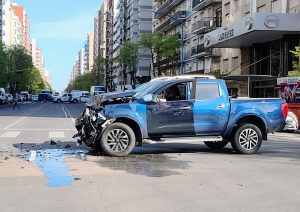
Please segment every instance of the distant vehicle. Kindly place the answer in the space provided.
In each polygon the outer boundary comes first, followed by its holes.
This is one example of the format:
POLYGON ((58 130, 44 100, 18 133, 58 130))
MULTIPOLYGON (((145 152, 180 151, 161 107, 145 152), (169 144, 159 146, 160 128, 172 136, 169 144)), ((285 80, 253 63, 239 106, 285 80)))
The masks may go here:
POLYGON ((72 102, 76 103, 80 101, 81 101, 81 99, 85 100, 85 97, 88 96, 89 96, 89 92, 87 91, 73 90, 71 91, 72 97, 72 102), (84 96, 83 97, 83 98, 80 97, 84 96))
POLYGON ((5 90, 4 88, 0 88, 0 104, 6 104, 7 103, 7 99, 6 95, 5 90))
POLYGON ((6 94, 7 99, 7 103, 13 103, 13 96, 10 94, 6 94))
POLYGON ((59 102, 57 103, 66 102, 72 102, 72 94, 68 93, 64 93, 64 94, 57 96, 59 97, 54 97, 54 102, 59 102))
POLYGON ((82 92, 82 94, 80 98, 81 103, 82 102, 86 102, 84 103, 89 102, 91 101, 91 97, 89 93, 90 92, 82 92))
POLYGON ((105 87, 103 86, 91 86, 91 89, 90 94, 93 95, 97 95, 105 93, 105 87))
POLYGON ((59 92, 55 92, 53 95, 53 97, 55 97, 60 95, 59 92))
POLYGON ((47 89, 46 90, 42 90, 41 93, 46 93, 51 94, 51 91, 47 89))
POLYGON ((53 98, 51 94, 47 93, 40 93, 38 96, 38 101, 41 102, 45 101, 52 102, 53 102, 53 98))
POLYGON ((29 99, 29 92, 27 91, 22 91, 21 93, 20 91, 20 96, 24 97, 23 98, 22 102, 23 101, 28 101, 29 99))
POLYGON ((31 101, 36 102, 34 101, 38 101, 38 96, 40 95, 32 95, 31 100, 31 101))

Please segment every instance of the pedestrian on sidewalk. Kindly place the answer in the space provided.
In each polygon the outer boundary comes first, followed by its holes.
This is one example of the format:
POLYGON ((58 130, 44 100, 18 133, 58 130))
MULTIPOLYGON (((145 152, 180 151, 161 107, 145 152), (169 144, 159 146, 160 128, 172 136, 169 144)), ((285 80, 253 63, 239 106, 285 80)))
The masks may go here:
POLYGON ((15 110, 15 107, 18 107, 18 110, 20 110, 18 102, 19 100, 19 94, 17 93, 15 93, 14 101, 14 105, 13 110, 15 110))

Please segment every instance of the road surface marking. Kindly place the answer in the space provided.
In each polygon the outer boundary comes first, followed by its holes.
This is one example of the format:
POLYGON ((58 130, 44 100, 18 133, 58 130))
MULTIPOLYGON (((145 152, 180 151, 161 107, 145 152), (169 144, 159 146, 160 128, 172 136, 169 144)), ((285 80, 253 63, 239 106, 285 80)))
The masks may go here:
POLYGON ((21 133, 19 132, 6 132, 4 133, 0 136, 0 138, 15 138, 21 133))
POLYGON ((73 131, 76 129, 73 129, 69 128, 71 129, 65 128, 65 129, 63 128, 59 129, 55 129, 51 128, 53 129, 49 129, 43 128, 39 129, 33 128, 35 129, 8 129, 5 131, 73 131))
POLYGON ((68 107, 64 108, 67 110, 65 110, 69 116, 71 120, 73 123, 74 125, 75 123, 75 118, 71 118, 72 117, 71 114, 67 108, 68 107))
POLYGON ((64 138, 65 136, 64 132, 59 132, 51 131, 53 132, 49 132, 49 136, 47 137, 52 138, 64 138))
POLYGON ((43 107, 45 106, 43 104, 42 106, 37 109, 38 110, 33 111, 27 115, 14 122, 8 126, 3 129, 6 130, 10 128, 23 120, 28 117, 35 113, 43 107))

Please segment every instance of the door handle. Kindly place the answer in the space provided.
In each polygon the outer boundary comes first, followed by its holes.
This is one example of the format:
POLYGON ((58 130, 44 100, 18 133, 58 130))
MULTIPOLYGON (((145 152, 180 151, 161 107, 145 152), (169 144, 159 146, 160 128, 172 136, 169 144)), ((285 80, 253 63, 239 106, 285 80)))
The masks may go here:
POLYGON ((225 108, 225 104, 222 104, 218 106, 218 109, 222 109, 225 108))
POLYGON ((179 110, 191 110, 193 108, 190 106, 184 106, 179 108, 181 109, 179 110))

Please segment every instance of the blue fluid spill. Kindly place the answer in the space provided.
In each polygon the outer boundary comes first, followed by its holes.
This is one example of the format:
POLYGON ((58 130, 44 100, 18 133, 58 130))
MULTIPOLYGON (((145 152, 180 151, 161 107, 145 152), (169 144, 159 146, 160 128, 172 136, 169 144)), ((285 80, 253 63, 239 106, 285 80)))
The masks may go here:
POLYGON ((45 149, 47 150, 42 150, 38 151, 36 157, 35 162, 36 164, 43 173, 47 179, 48 183, 47 184, 48 186, 53 188, 57 187, 66 186, 70 185, 74 180, 74 176, 72 176, 71 171, 67 165, 65 163, 65 155, 68 154, 83 154, 87 152, 83 150, 76 150, 54 149, 45 149))

